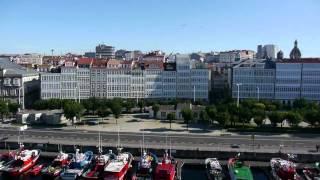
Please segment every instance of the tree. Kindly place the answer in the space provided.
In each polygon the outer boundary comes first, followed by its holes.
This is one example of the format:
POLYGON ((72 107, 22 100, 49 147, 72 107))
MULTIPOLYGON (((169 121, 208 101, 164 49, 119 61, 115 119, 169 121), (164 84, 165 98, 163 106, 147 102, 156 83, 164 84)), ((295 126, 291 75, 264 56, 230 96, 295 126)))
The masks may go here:
POLYGON ((2 120, 3 122, 4 120, 4 116, 8 114, 9 110, 8 111, 8 106, 7 102, 0 100, 0 112, 2 120))
POLYGON ((174 119, 175 121, 175 113, 174 113, 170 112, 172 113, 167 114, 167 119, 169 120, 170 124, 170 130, 171 128, 171 124, 174 119))
POLYGON ((216 120, 219 124, 220 126, 225 127, 230 120, 230 115, 229 113, 225 111, 226 112, 217 112, 216 116, 216 120))
POLYGON ((207 113, 207 111, 203 110, 200 112, 200 116, 199 114, 201 122, 205 125, 205 129, 209 123, 210 118, 207 113))
POLYGON ((74 123, 74 117, 77 117, 75 118, 80 119, 81 115, 83 114, 84 108, 81 104, 77 102, 71 101, 72 102, 67 102, 65 103, 63 108, 65 117, 72 120, 72 126, 74 123))
POLYGON ((131 100, 128 99, 127 101, 123 103, 123 105, 126 109, 126 112, 130 112, 131 110, 135 105, 135 103, 131 100))
POLYGON ((302 117, 300 114, 300 113, 292 111, 290 111, 285 114, 285 119, 287 119, 290 123, 291 125, 296 126, 301 122, 303 118, 302 117))
POLYGON ((160 105, 158 104, 154 104, 152 107, 153 112, 154 116, 155 119, 157 115, 157 114, 160 109, 160 105))
POLYGON ((250 121, 252 117, 252 109, 251 109, 247 107, 244 107, 243 105, 239 107, 239 117, 240 123, 241 121, 244 127, 244 123, 246 123, 250 122, 250 121))
MULTIPOLYGON (((230 122, 233 123, 234 127, 235 125, 235 123, 239 117, 239 114, 240 110, 235 103, 230 103, 227 105, 227 109, 223 112, 228 112, 230 116, 230 122)), ((219 109, 218 113, 220 111, 219 109)))
POLYGON ((269 113, 268 116, 269 120, 270 120, 272 125, 274 126, 272 127, 276 127, 277 125, 277 123, 282 123, 283 119, 284 119, 283 114, 283 113, 276 111, 269 113))
POLYGON ((261 126, 263 122, 263 121, 265 118, 265 112, 262 110, 258 109, 258 110, 253 111, 254 122, 258 125, 256 126, 261 126))
POLYGON ((307 110, 304 114, 304 120, 310 124, 311 126, 315 126, 318 121, 320 113, 318 113, 320 112, 314 109, 310 109, 312 110, 307 110))
POLYGON ((16 114, 17 113, 19 108, 20 108, 20 105, 16 103, 9 103, 8 106, 8 111, 12 114, 16 114))
POLYGON ((273 104, 267 104, 266 106, 266 110, 269 111, 275 111, 277 108, 277 106, 273 104))
POLYGON ((183 108, 185 109, 182 109, 181 114, 182 112, 182 116, 184 119, 185 123, 187 123, 187 131, 189 126, 189 121, 193 119, 193 111, 192 113, 191 109, 187 108, 183 108))
POLYGON ((110 110, 109 112, 108 107, 104 106, 102 106, 98 108, 97 111, 97 115, 101 117, 106 117, 110 114, 110 110))
POLYGON ((110 108, 112 112, 112 113, 116 119, 116 125, 117 123, 117 119, 119 118, 122 111, 122 107, 121 102, 119 99, 114 98, 111 102, 110 108))
POLYGON ((293 108, 296 109, 301 109, 307 107, 308 103, 305 99, 301 98, 302 99, 298 99, 294 100, 293 104, 293 108))
POLYGON ((138 103, 138 105, 140 109, 140 113, 142 113, 142 109, 144 108, 145 104, 144 100, 140 100, 138 103))
POLYGON ((59 99, 50 99, 48 100, 47 101, 47 108, 52 110, 53 109, 61 109, 62 107, 62 101, 59 99))
POLYGON ((45 100, 38 100, 34 102, 33 107, 33 108, 37 110, 41 110, 48 109, 48 102, 45 100))
POLYGON ((210 106, 206 107, 206 114, 208 115, 211 120, 211 125, 214 120, 215 120, 217 112, 217 108, 214 106, 210 106))

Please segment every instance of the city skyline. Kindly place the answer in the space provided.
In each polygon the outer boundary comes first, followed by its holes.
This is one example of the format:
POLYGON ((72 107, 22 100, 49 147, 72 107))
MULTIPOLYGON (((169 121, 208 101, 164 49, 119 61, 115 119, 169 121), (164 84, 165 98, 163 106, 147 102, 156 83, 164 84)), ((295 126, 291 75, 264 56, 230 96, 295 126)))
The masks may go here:
POLYGON ((239 2, 227 1, 211 1, 205 0, 195 3, 188 3, 152 0, 154 1, 129 1, 125 4, 118 2, 107 2, 99 1, 79 3, 75 1, 57 1, 53 3, 38 1, 29 2, 5 1, 0 3, 0 19, 4 28, 0 34, 0 53, 40 53, 51 54, 51 49, 55 49, 55 54, 71 52, 76 53, 83 53, 87 51, 94 51, 95 46, 100 43, 111 45, 117 49, 121 49, 149 51, 157 49, 162 50, 168 53, 172 52, 189 53, 193 52, 222 51, 237 49, 245 49, 256 50, 258 44, 277 44, 287 58, 293 46, 294 40, 298 40, 303 57, 320 57, 317 47, 320 37, 316 35, 320 28, 316 21, 320 14, 319 8, 320 2, 313 0, 302 1, 298 0, 293 1, 285 0, 280 2, 273 0, 265 3, 248 0, 239 2))

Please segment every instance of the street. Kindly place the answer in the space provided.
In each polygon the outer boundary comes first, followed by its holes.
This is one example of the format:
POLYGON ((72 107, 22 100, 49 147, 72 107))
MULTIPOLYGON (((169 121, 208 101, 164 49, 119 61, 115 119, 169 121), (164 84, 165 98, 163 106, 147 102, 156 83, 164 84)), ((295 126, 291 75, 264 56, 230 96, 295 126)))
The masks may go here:
MULTIPOLYGON (((218 136, 206 135, 186 134, 144 133, 144 143, 146 148, 150 148, 165 149, 170 148, 170 143, 172 149, 194 150, 197 149, 213 151, 252 151, 253 149, 258 152, 278 152, 281 145, 281 151, 289 153, 315 153, 316 145, 320 143, 320 137, 316 137, 305 135, 300 136, 291 135, 290 137, 286 137, 274 135, 256 135, 253 141, 251 135, 238 135, 218 136)), ((97 145, 98 141, 98 131, 73 130, 51 129, 28 129, 21 134, 20 139, 25 142, 51 143, 75 145, 97 145)), ((139 133, 119 132, 120 140, 120 145, 124 147, 141 147, 143 136, 143 132, 139 133)), ((116 146, 118 142, 118 132, 101 132, 103 146, 116 146)), ((0 128, 0 138, 4 138, 5 141, 17 141, 19 133, 15 128, 0 128)))

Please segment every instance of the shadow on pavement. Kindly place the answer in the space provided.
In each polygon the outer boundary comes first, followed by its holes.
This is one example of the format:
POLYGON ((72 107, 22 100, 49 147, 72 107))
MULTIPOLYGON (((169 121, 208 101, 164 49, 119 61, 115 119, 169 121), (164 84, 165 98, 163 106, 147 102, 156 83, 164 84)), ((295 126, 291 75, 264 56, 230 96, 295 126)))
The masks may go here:
POLYGON ((132 119, 130 120, 125 121, 129 123, 136 122, 142 122, 142 120, 134 119, 132 119))
POLYGON ((140 131, 144 131, 155 132, 183 132, 186 130, 184 129, 176 129, 162 128, 155 128, 151 129, 140 129, 140 131))

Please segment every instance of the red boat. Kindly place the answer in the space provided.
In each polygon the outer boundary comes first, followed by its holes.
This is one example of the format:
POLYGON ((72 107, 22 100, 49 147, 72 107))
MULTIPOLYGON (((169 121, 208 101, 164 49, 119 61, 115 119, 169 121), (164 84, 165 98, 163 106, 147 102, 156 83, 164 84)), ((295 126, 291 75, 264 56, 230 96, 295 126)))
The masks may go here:
POLYGON ((296 165, 292 161, 286 160, 279 158, 272 158, 270 161, 272 172, 273 177, 277 180, 296 180, 300 179, 300 178, 296 171, 296 165))
POLYGON ((125 179, 125 175, 126 175, 128 171, 131 166, 131 161, 132 163, 133 158, 132 154, 127 152, 123 152, 125 153, 119 153, 116 157, 115 159, 111 160, 109 164, 104 168, 104 179, 107 180, 121 180, 125 179))
POLYGON ((67 154, 62 152, 61 151, 53 161, 51 165, 47 167, 42 169, 41 172, 45 179, 48 179, 48 177, 58 177, 62 171, 64 167, 68 166, 70 164, 73 157, 73 155, 71 154, 67 154))
POLYGON ((39 165, 35 165, 28 173, 28 175, 33 176, 38 176, 41 172, 41 170, 47 165, 43 164, 37 164, 39 165))
POLYGON ((97 155, 92 165, 82 176, 83 178, 88 180, 91 179, 101 179, 99 178, 103 177, 103 173, 105 166, 107 166, 110 160, 110 156, 112 156, 108 154, 104 155, 99 154, 101 155, 97 155))
POLYGON ((18 154, 16 155, 14 161, 10 165, 3 169, 3 171, 7 172, 9 176, 18 176, 21 174, 26 172, 32 168, 37 162, 39 158, 40 154, 40 150, 23 150, 18 154))
POLYGON ((156 168, 155 175, 155 180, 174 180, 176 176, 176 164, 177 164, 171 156, 169 156, 167 152, 164 155, 164 156, 161 163, 160 162, 156 168))
POLYGON ((4 153, 0 154, 0 171, 1 171, 14 162, 14 159, 16 155, 21 154, 19 153, 23 150, 23 146, 22 146, 18 149, 13 151, 9 151, 6 153, 4 153))

